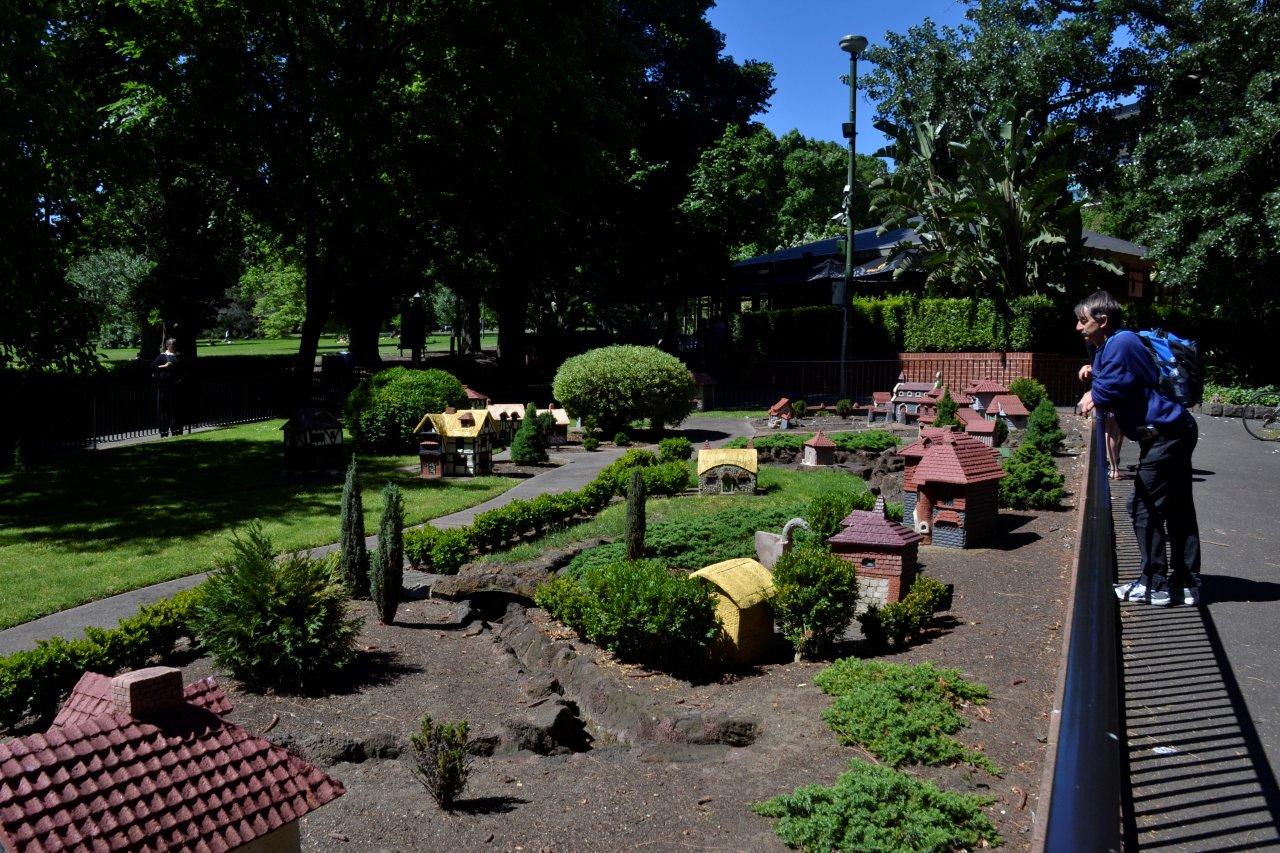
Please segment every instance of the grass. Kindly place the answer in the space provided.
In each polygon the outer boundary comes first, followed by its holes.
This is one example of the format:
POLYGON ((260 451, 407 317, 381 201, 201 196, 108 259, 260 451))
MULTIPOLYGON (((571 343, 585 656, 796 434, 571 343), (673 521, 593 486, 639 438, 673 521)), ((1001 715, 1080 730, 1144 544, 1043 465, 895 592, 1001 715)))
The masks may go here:
MULTIPOLYGON (((286 551, 336 542, 342 479, 297 481, 284 477, 279 419, 161 441, 74 455, 44 469, 0 473, 0 627, 7 627, 92 600, 211 568, 217 556, 229 552, 228 532, 258 518, 276 546, 286 551)), ((403 489, 407 523, 412 525, 475 505, 509 489, 517 481, 495 477, 425 481, 399 468, 416 462, 416 456, 360 457, 367 532, 376 532, 381 510, 380 488, 389 478, 403 489)))
POLYGON ((712 409, 694 411, 689 417, 694 418, 712 418, 723 419, 727 418, 736 419, 745 417, 756 418, 762 418, 767 416, 767 411, 758 407, 744 407, 742 408, 712 409))
MULTIPOLYGON (((800 471, 761 466, 757 484, 764 493, 756 496, 742 495, 683 496, 647 500, 646 517, 649 526, 662 521, 687 519, 711 514, 737 506, 755 507, 808 501, 822 493, 843 489, 862 491, 867 487, 861 478, 845 471, 835 470, 800 471)), ((626 533, 626 504, 619 502, 608 507, 591 520, 551 533, 541 538, 483 558, 488 563, 512 563, 534 559, 549 548, 557 548, 598 536, 621 537, 626 533)))
MULTIPOLYGON (((216 338, 199 338, 199 353, 200 357, 235 355, 294 355, 298 352, 299 340, 297 336, 278 339, 234 340, 226 344, 216 338), (211 339, 214 345, 209 345, 211 339)), ((100 348, 97 353, 106 361, 131 361, 137 354, 137 347, 123 348, 100 348)), ((347 350, 347 343, 339 343, 335 336, 320 337, 317 351, 319 355, 347 350)), ((428 336, 426 350, 430 352, 447 352, 449 348, 449 334, 435 334, 428 336)), ((379 349, 383 358, 399 356, 398 339, 383 339, 379 349)), ((482 348, 492 349, 496 345, 497 337, 495 332, 482 335, 482 348)))

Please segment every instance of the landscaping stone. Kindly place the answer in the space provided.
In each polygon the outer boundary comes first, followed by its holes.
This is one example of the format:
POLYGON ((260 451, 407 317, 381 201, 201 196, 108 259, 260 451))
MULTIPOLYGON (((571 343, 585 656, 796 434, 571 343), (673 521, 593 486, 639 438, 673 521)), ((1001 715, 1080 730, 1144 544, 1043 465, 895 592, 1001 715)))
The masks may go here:
POLYGON ((479 614, 475 608, 471 599, 463 599, 458 605, 455 611, 455 620, 460 627, 466 626, 479 617, 479 614))
POLYGON ((549 579, 581 552, 613 541, 606 537, 597 537, 560 549, 549 549, 533 560, 520 563, 504 564, 474 562, 464 565, 457 575, 443 578, 432 586, 432 596, 455 600, 469 598, 479 594, 505 594, 525 599, 531 602, 537 587, 549 579))
POLYGON ((576 706, 562 699, 556 698, 537 704, 522 717, 505 723, 506 735, 503 746, 515 750, 527 750, 540 755, 566 754, 584 749, 587 741, 583 724, 577 713, 576 706))

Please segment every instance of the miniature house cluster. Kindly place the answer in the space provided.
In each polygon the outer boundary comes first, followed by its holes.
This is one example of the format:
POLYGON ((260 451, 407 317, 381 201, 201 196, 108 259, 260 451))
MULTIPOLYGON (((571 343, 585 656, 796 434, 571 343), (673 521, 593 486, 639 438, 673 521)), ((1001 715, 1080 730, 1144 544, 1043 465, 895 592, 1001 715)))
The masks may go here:
MULTIPOLYGON (((494 447, 510 444, 527 411, 527 405, 514 403, 493 403, 489 396, 463 385, 470 408, 459 411, 451 407, 440 413, 426 413, 414 430, 419 442, 420 476, 425 479, 445 477, 479 476, 492 473, 494 447)), ((548 441, 553 445, 563 444, 567 439, 570 421, 566 411, 551 404, 548 408, 535 410, 538 415, 548 414, 552 419, 552 430, 548 441)))
MULTIPOLYGON (((1003 420, 1010 429, 1025 429, 1029 413, 1018 397, 1009 393, 1007 386, 995 380, 985 379, 970 383, 958 392, 949 391, 957 407, 957 419, 965 432, 987 446, 992 446, 996 420, 1003 420)), ((871 406, 867 416, 870 423, 918 424, 923 427, 931 426, 936 418, 938 405, 946 389, 938 376, 933 383, 907 381, 903 373, 891 392, 874 392, 871 406)))
POLYGON ((345 793, 342 784, 308 762, 222 718, 232 707, 214 680, 208 677, 183 688, 179 669, 154 667, 112 677, 92 672, 83 674, 46 732, 0 742, 0 849, 15 851, 233 850, 296 851, 301 849, 298 819, 345 793))
POLYGON ((911 524, 926 544, 964 548, 981 546, 993 540, 996 534, 998 506, 998 481, 1006 475, 993 450, 972 436, 947 429, 922 429, 919 440, 899 451, 905 461, 904 482, 904 522, 911 524))

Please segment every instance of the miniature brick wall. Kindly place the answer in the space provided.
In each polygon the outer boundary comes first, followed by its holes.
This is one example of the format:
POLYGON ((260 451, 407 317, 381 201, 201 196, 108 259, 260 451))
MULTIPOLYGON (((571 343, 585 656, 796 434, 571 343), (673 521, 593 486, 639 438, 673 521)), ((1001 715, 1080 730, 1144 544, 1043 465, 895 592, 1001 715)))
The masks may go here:
POLYGON ((870 601, 881 605, 900 601, 914 581, 917 571, 917 562, 914 545, 903 554, 880 551, 864 550, 836 553, 837 556, 852 563, 856 571, 861 593, 864 581, 877 581, 867 588, 875 590, 870 601), (866 567, 862 564, 864 559, 874 559, 875 567, 866 567))
POLYGON ((991 480, 975 484, 970 487, 967 499, 967 507, 965 524, 968 531, 967 540, 967 547, 978 547, 993 541, 997 536, 998 514, 998 481, 991 480))
POLYGON ((118 710, 135 718, 180 707, 185 703, 181 671, 171 667, 151 667, 126 673, 111 679, 111 700, 118 710))
POLYGON ((1034 378, 1044 384, 1050 397, 1056 405, 1070 405, 1077 400, 1085 388, 1076 375, 1081 363, 1080 356, 1065 356, 1023 352, 1003 353, 898 353, 901 369, 909 381, 924 381, 933 382, 937 373, 942 372, 942 382, 953 388, 961 388, 971 381, 983 378, 990 378, 1007 384, 1014 379, 1023 376, 1034 378))
POLYGON ((932 534, 932 544, 943 547, 965 548, 967 544, 966 528, 962 527, 957 527, 947 524, 933 525, 932 534))

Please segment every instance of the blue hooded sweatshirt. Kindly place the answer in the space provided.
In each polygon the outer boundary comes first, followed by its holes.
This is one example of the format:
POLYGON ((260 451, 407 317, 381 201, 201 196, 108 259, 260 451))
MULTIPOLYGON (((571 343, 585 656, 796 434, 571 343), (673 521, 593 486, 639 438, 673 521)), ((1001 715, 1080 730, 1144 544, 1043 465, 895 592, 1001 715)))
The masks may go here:
POLYGON ((1113 413, 1117 424, 1126 437, 1137 440, 1137 430, 1143 426, 1172 427, 1184 417, 1186 409, 1158 392, 1159 374, 1153 357, 1136 333, 1124 329, 1110 336, 1095 353, 1093 359, 1092 398, 1096 408, 1113 413))

